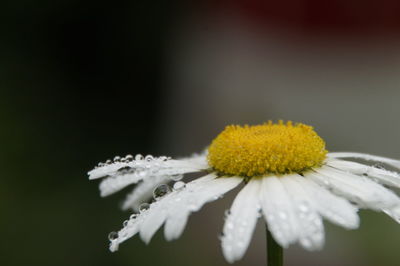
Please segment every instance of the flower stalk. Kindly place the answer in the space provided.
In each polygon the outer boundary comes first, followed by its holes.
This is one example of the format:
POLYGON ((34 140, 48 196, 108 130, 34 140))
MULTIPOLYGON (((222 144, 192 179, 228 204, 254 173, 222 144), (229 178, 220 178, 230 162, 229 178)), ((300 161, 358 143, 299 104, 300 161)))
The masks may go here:
POLYGON ((266 248, 267 254, 267 266, 282 266, 283 264, 283 250, 281 246, 276 242, 269 231, 267 225, 266 228, 266 232, 267 244, 266 248))

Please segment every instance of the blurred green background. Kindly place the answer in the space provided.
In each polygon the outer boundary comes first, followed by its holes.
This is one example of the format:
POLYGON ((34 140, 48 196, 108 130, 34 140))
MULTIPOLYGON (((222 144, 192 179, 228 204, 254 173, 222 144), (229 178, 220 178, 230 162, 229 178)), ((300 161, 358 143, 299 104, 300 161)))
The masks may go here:
MULTIPOLYGON (((373 1, 369 3, 338 1, 325 6, 315 1, 297 1, 281 3, 270 1, 211 1, 190 3, 162 1, 117 1, 104 3, 96 1, 25 1, 3 1, 1 10, 0 74, 1 161, 0 190, 1 265, 227 265, 223 258, 218 237, 223 225, 223 213, 230 205, 235 193, 230 193, 218 203, 206 205, 203 210, 192 215, 184 234, 179 240, 167 243, 159 232, 148 246, 135 237, 123 244, 115 254, 108 251, 108 233, 119 228, 129 214, 119 210, 118 205, 125 193, 103 199, 99 197, 97 182, 89 182, 86 173, 99 162, 115 156, 138 153, 158 155, 181 156, 202 150, 225 125, 231 123, 259 123, 271 119, 288 119, 312 124, 328 144, 328 149, 365 152, 400 158, 399 133, 400 92, 399 5, 390 1, 373 1)), ((349 232, 326 223, 326 245, 322 251, 310 253, 296 246, 291 247, 285 252, 286 265, 397 265, 400 258, 397 248, 400 243, 400 226, 383 214, 361 211, 361 229, 349 232)), ((260 221, 245 257, 235 265, 265 265, 265 240, 263 225, 260 221)))

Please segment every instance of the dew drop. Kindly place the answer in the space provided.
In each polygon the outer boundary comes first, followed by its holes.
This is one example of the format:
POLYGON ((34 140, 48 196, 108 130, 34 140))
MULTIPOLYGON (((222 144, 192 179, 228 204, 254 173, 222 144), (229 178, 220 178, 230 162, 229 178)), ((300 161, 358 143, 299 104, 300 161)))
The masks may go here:
POLYGON ((174 191, 175 190, 178 190, 183 189, 186 185, 184 182, 180 181, 176 182, 175 182, 173 186, 174 191))
POLYGON ((278 214, 280 218, 280 219, 285 220, 287 218, 287 214, 285 212, 281 211, 282 212, 278 212, 280 213, 278 214))
POLYGON ((106 160, 105 164, 107 165, 112 164, 112 162, 109 158, 108 160, 106 160))
POLYGON ((167 194, 171 192, 171 188, 166 184, 162 184, 160 185, 154 189, 153 194, 154 199, 157 200, 158 200, 167 194))
POLYGON ((227 228, 230 229, 234 229, 234 224, 232 222, 228 222, 227 224, 227 228))
POLYGON ((140 204, 139 208, 139 212, 141 213, 149 209, 150 208, 150 204, 148 203, 143 203, 141 204, 140 204))
POLYGON ((137 218, 138 214, 134 213, 135 214, 130 215, 130 219, 133 220, 137 218))
POLYGON ((126 219, 123 223, 123 227, 126 227, 128 225, 129 221, 127 220, 126 219))
POLYGON ((302 212, 308 212, 309 209, 306 203, 303 203, 299 205, 299 210, 302 212))
POLYGON ((379 169, 385 169, 383 165, 378 163, 379 164, 374 164, 373 167, 379 169))
POLYGON ((138 154, 135 156, 135 160, 139 160, 137 161, 143 160, 144 157, 142 156, 144 155, 138 154))
POLYGON ((140 170, 138 174, 140 177, 145 177, 147 173, 147 171, 145 170, 140 170))
POLYGON ((128 162, 133 160, 133 156, 131 154, 127 154, 129 155, 126 155, 125 160, 128 161, 128 162))
POLYGON ((108 238, 111 242, 112 241, 118 238, 119 234, 118 236, 118 232, 112 231, 114 232, 110 232, 108 236, 108 238))
POLYGON ((145 158, 146 161, 149 162, 153 160, 155 158, 151 155, 147 155, 145 158))
POLYGON ((162 156, 158 158, 162 161, 167 161, 168 159, 168 157, 164 156, 162 156))
POLYGON ((183 175, 181 174, 175 174, 177 175, 172 175, 171 174, 170 179, 174 181, 178 181, 182 179, 183 177, 183 175))
POLYGON ((98 167, 103 167, 105 164, 101 162, 99 162, 98 165, 98 167))
POLYGON ((115 156, 113 160, 115 162, 119 162, 121 159, 121 157, 119 156, 115 156))
POLYGON ((132 167, 127 166, 125 166, 120 168, 116 171, 121 172, 127 172, 132 169, 130 168, 132 167))

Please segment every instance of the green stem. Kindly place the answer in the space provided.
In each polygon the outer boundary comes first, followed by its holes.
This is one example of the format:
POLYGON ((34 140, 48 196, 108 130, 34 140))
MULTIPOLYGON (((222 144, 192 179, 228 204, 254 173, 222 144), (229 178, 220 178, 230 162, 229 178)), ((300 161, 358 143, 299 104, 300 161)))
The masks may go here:
POLYGON ((266 225, 267 250, 267 265, 270 266, 282 266, 283 264, 283 250, 281 246, 275 241, 266 225))

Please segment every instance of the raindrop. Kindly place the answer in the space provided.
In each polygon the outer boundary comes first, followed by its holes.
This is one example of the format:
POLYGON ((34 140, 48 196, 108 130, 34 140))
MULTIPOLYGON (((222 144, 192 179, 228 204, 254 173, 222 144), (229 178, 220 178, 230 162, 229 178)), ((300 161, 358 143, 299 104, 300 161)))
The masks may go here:
POLYGON ((172 175, 171 174, 170 179, 174 181, 178 181, 182 179, 183 177, 183 175, 181 174, 175 174, 177 175, 172 175))
POLYGON ((130 218, 132 220, 136 219, 138 215, 135 213, 131 215, 130 218))
POLYGON ((146 161, 149 162, 153 160, 155 158, 151 155, 147 155, 145 158, 146 161))
POLYGON ((230 229, 234 229, 234 224, 232 222, 228 222, 227 224, 227 228, 230 229))
POLYGON ((115 156, 113 160, 115 162, 119 162, 121 159, 121 157, 119 156, 115 156))
POLYGON ((303 212, 308 212, 309 209, 306 203, 303 203, 299 205, 299 210, 303 212))
POLYGON ((105 164, 101 162, 99 162, 98 165, 98 167, 103 167, 105 164))
POLYGON ((164 156, 162 156, 158 158, 162 161, 167 161, 168 159, 168 157, 164 156))
POLYGON ((147 171, 146 170, 143 170, 139 171, 138 175, 141 177, 145 177, 147 173, 147 171))
POLYGON ((381 164, 374 164, 373 167, 376 168, 381 169, 385 169, 383 165, 381 164))
POLYGON ((303 247, 307 249, 307 248, 311 248, 312 244, 311 240, 307 238, 303 238, 305 239, 301 239, 300 241, 303 246, 303 247))
POLYGON ((135 160, 143 160, 144 157, 142 156, 144 155, 138 154, 135 156, 135 160))
POLYGON ((119 234, 118 236, 118 232, 112 231, 114 232, 110 232, 108 236, 108 238, 111 242, 112 241, 118 238, 119 234))
POLYGON ((171 188, 166 184, 162 184, 160 185, 154 189, 153 194, 154 199, 157 200, 161 198, 167 194, 171 192, 171 188))
POLYGON ((284 220, 287 218, 287 214, 285 212, 281 211, 282 212, 278 212, 280 213, 278 214, 281 219, 284 220))
POLYGON ((243 247, 244 246, 244 242, 243 241, 239 241, 236 243, 238 247, 243 247))
POLYGON ((112 162, 109 158, 108 160, 106 160, 105 164, 107 165, 112 164, 112 162))
POLYGON ((123 159, 122 157, 120 161, 123 163, 126 163, 127 162, 126 158, 123 157, 123 159))
POLYGON ((125 158, 128 162, 133 160, 133 156, 131 154, 128 154, 128 156, 127 154, 125 158))
POLYGON ((129 221, 127 220, 126 219, 123 223, 123 227, 126 227, 128 225, 129 221))
POLYGON ((139 212, 141 213, 149 209, 150 208, 150 204, 146 203, 141 203, 143 204, 140 204, 139 208, 139 212))
POLYGON ((116 171, 121 172, 127 172, 132 168, 128 166, 125 166, 120 168, 116 171))
POLYGON ((175 190, 178 190, 183 189, 186 185, 184 182, 180 181, 176 182, 175 182, 173 186, 174 191, 175 190))

